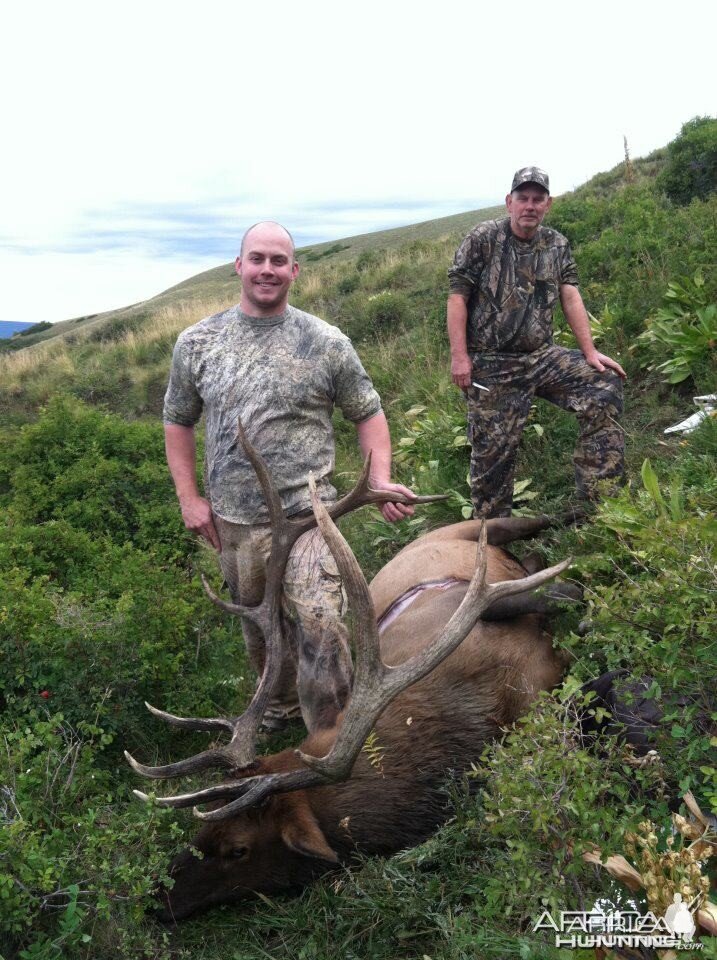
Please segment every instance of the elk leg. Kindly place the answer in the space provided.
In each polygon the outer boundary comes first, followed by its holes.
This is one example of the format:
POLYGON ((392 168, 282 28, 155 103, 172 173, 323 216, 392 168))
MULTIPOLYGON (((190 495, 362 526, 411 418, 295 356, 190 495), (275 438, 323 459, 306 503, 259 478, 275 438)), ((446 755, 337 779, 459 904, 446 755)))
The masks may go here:
POLYGON ((602 675, 582 686, 581 693, 594 693, 594 698, 590 706, 599 706, 609 710, 607 716, 598 721, 593 710, 582 715, 579 720, 582 735, 588 742, 604 733, 617 736, 631 745, 638 756, 643 756, 656 747, 656 734, 665 715, 660 702, 646 695, 653 682, 652 676, 630 678, 626 669, 618 669, 602 675))
POLYGON ((517 540, 526 539, 554 525, 554 519, 546 516, 538 517, 515 517, 493 518, 486 521, 487 531, 487 541, 490 546, 502 546, 517 540))
POLYGON ((499 600, 486 609, 481 616, 481 620, 488 621, 495 621, 507 619, 525 614, 536 613, 546 615, 550 615, 558 612, 560 603, 572 602, 580 602, 582 598, 582 591, 577 585, 565 583, 557 583, 538 593, 532 593, 528 592, 499 600))
MULTIPOLYGON (((586 511, 578 506, 556 517, 543 516, 533 517, 516 517, 494 518, 486 520, 487 530, 487 541, 489 545, 501 546, 515 540, 526 539, 546 529, 567 526, 580 523, 585 519, 586 511)), ((469 521, 475 523, 480 521, 469 521)))

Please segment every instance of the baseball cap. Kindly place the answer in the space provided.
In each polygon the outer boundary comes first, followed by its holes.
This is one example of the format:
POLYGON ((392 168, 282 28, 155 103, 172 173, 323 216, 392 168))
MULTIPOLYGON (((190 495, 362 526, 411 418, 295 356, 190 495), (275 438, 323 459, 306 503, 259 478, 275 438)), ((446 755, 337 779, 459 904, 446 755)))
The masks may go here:
POLYGON ((529 183, 534 183, 544 188, 549 194, 549 178, 547 173, 543 170, 535 166, 530 166, 519 169, 515 174, 512 182, 511 193, 524 184, 529 183))

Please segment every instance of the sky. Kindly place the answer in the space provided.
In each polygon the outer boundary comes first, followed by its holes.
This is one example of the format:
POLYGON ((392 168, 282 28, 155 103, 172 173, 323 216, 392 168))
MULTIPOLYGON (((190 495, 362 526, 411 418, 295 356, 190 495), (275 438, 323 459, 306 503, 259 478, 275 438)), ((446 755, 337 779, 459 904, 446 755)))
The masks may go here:
POLYGON ((299 246, 439 217, 502 202, 516 168, 534 163, 549 171, 554 196, 623 161, 623 135, 633 157, 642 156, 672 140, 689 118, 715 113, 714 40, 717 8, 704 0, 673 2, 633 0, 513 2, 387 0, 286 2, 125 0, 121 3, 38 1, 12 4, 3 15, 0 62, 4 148, 0 152, 0 320, 52 322, 132 304, 204 270, 234 259, 244 229, 259 219, 278 219, 292 231, 299 246))

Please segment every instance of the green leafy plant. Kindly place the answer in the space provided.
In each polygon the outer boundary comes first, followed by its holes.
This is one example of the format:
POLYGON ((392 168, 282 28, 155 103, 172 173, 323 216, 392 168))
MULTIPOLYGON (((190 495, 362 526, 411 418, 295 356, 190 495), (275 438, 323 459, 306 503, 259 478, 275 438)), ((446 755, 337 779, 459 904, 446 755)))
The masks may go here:
POLYGON ((66 957, 143 956, 147 931, 142 919, 151 901, 150 895, 166 864, 165 845, 172 835, 176 841, 180 831, 164 811, 123 805, 115 794, 115 775, 103 766, 103 754, 112 738, 88 720, 72 728, 61 714, 35 712, 20 723, 6 726, 0 745, 0 945, 10 944, 13 955, 26 960, 56 960, 66 957))
POLYGON ((638 344, 645 347, 649 357, 642 366, 661 372, 668 383, 680 383, 695 373, 699 367, 713 362, 717 348, 717 304, 709 303, 703 275, 699 270, 693 277, 671 282, 664 296, 665 305, 658 310, 655 316, 646 320, 646 329, 638 338, 638 344), (666 353, 672 354, 667 360, 662 360, 666 353))
POLYGON ((435 406, 430 408, 423 404, 416 404, 404 414, 406 425, 395 449, 394 461, 419 491, 434 492, 441 491, 450 492, 454 495, 449 503, 454 509, 457 505, 465 518, 464 508, 468 502, 462 492, 467 461, 469 442, 466 435, 465 412, 459 408, 435 406))
MULTIPOLYGON (((616 321, 616 316, 606 304, 599 318, 587 311, 592 339, 596 344, 602 341, 611 333, 616 321)), ((556 343, 562 346, 571 347, 575 347, 575 339, 571 329, 566 324, 560 326, 556 329, 554 339, 556 343)))
POLYGON ((673 522, 678 522, 684 518, 684 510, 681 483, 679 477, 674 478, 671 486, 669 503, 665 501, 659 486, 659 482, 649 460, 647 458, 643 463, 641 470, 641 477, 645 488, 663 516, 668 516, 673 522))
POLYGON ((568 636, 563 643, 580 654, 580 674, 588 678, 590 669, 601 671, 628 668, 631 675, 650 682, 644 697, 657 700, 662 721, 655 733, 655 743, 668 774, 673 794, 691 790, 707 804, 715 804, 713 724, 717 718, 713 693, 717 679, 714 652, 714 624, 717 618, 717 518, 714 499, 705 498, 697 459, 693 459, 698 468, 685 474, 680 468, 661 480, 649 461, 644 461, 641 472, 642 483, 601 504, 590 528, 581 533, 589 552, 578 560, 593 630, 581 637, 568 636))
POLYGON ((472 772, 482 785, 483 817, 487 834, 505 846, 500 871, 486 884, 487 899, 501 902, 503 913, 525 924, 539 909, 566 910, 566 904, 589 897, 595 882, 592 870, 583 862, 581 854, 595 845, 608 846, 618 843, 627 822, 634 818, 639 808, 630 801, 630 783, 635 784, 634 769, 625 764, 625 754, 613 749, 610 757, 601 756, 601 760, 579 740, 579 717, 581 713, 601 719, 601 709, 592 703, 592 695, 584 696, 578 692, 579 682, 570 677, 557 696, 543 693, 530 713, 500 741, 489 746, 472 772))

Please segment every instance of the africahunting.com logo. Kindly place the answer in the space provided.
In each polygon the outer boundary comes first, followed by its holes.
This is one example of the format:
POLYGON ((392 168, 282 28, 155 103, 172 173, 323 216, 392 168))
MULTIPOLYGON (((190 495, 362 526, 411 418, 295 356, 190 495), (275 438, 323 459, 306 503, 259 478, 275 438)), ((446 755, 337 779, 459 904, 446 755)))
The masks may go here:
POLYGON ((682 902, 681 894, 675 893, 673 902, 668 908, 664 917, 657 917, 651 912, 644 914, 630 910, 619 910, 608 912, 597 909, 590 911, 561 911, 555 918, 546 910, 535 923, 533 930, 553 930, 555 934, 555 946, 567 948, 602 948, 607 949, 632 948, 675 949, 697 951, 702 949, 703 944, 692 940, 696 927, 692 913, 688 905, 682 902))

